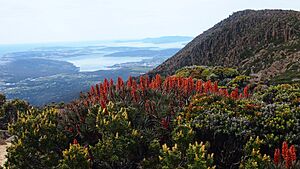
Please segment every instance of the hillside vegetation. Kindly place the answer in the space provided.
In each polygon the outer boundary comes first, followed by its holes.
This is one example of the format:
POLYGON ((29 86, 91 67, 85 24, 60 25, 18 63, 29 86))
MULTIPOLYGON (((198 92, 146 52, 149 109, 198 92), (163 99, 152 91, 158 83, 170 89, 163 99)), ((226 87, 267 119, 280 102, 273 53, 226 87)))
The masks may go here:
POLYGON ((299 168, 300 164, 297 160, 299 153, 300 140, 299 136, 300 104, 300 85, 294 84, 285 84, 273 86, 260 85, 248 82, 246 76, 240 74, 236 69, 220 67, 204 67, 194 66, 181 69, 173 76, 162 77, 158 75, 151 79, 144 75, 137 80, 130 77, 125 82, 121 77, 116 81, 104 79, 102 83, 92 86, 89 92, 81 95, 81 98, 65 105, 52 105, 42 108, 33 108, 28 111, 20 111, 16 122, 9 126, 10 133, 18 138, 12 142, 12 146, 8 150, 6 167, 11 168, 114 168, 198 168, 239 168, 243 169, 264 168, 299 168))

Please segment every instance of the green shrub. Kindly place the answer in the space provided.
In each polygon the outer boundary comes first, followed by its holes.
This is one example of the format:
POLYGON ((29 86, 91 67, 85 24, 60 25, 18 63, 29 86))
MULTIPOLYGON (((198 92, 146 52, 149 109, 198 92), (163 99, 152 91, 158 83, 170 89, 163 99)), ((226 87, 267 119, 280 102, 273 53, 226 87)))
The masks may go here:
POLYGON ((58 165, 60 159, 62 159, 62 151, 68 147, 69 141, 64 130, 63 126, 59 126, 59 121, 60 117, 58 111, 54 109, 50 109, 40 110, 32 109, 25 113, 20 114, 19 118, 18 118, 16 123, 10 125, 9 130, 11 134, 16 136, 17 138, 8 149, 8 154, 7 159, 6 166, 12 169, 25 168, 51 168, 58 165))
POLYGON ((91 168, 89 156, 88 148, 83 147, 78 144, 79 143, 71 144, 70 145, 69 149, 64 150, 63 153, 63 159, 60 161, 59 168, 64 169, 74 169, 78 168, 83 169, 89 169, 91 168))
POLYGON ((194 144, 189 144, 188 148, 184 152, 180 151, 177 144, 174 144, 174 146, 170 148, 165 144, 162 147, 159 158, 160 160, 160 164, 162 169, 171 169, 175 168, 177 169, 182 168, 182 169, 186 168, 191 169, 204 169, 215 168, 213 165, 213 154, 207 154, 207 151, 204 144, 201 142, 199 145, 196 141, 194 144))

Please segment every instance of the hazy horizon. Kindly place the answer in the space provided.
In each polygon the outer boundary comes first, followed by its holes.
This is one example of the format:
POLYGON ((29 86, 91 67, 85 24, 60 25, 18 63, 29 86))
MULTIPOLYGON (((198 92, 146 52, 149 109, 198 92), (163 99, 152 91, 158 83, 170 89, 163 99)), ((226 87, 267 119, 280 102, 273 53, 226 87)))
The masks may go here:
POLYGON ((71 42, 109 40, 130 39, 139 39, 149 37, 174 36, 189 36, 194 37, 206 30, 227 17, 234 12, 247 9, 279 9, 300 10, 300 1, 296 0, 246 0, 242 2, 238 0, 189 0, 185 1, 179 0, 166 0, 162 1, 154 0, 150 1, 132 0, 92 0, 88 1, 82 0, 28 0, 24 1, 12 0, 0 0, 0 20, 1 24, 0 41, 0 45, 11 44, 25 44, 40 43, 71 42))

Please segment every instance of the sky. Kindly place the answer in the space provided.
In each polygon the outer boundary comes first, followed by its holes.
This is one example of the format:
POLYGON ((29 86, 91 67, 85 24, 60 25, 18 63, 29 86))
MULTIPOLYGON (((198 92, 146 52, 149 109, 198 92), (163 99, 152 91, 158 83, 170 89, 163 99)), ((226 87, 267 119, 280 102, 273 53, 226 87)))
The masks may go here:
POLYGON ((133 39, 149 37, 170 36, 178 35, 187 36, 196 36, 236 11, 247 9, 285 9, 300 10, 300 0, 0 0, 0 44, 44 43, 49 42, 83 41, 98 40, 110 40, 133 39))

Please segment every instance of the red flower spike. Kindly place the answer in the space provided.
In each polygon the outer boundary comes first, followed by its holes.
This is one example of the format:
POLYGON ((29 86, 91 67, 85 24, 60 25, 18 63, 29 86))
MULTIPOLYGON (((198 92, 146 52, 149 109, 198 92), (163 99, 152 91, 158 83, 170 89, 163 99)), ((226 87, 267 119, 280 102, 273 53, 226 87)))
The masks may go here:
POLYGON ((280 149, 275 149, 274 156, 274 164, 277 166, 279 164, 280 160, 280 149))
POLYGON ((100 103, 102 109, 105 109, 106 107, 105 101, 103 100, 101 100, 100 103))
POLYGON ((213 92, 216 93, 217 93, 219 89, 218 88, 218 83, 219 82, 215 81, 213 87, 213 92))
POLYGON ((285 159, 285 165, 287 169, 289 169, 292 164, 292 161, 291 156, 289 151, 288 150, 288 154, 285 159))
POLYGON ((110 79, 110 85, 109 85, 111 89, 114 85, 114 83, 113 79, 110 79))
POLYGON ((91 86, 91 90, 90 91, 91 95, 95 95, 95 90, 94 86, 91 86))
POLYGON ((244 95, 244 97, 248 98, 249 96, 249 91, 248 93, 249 87, 250 86, 246 86, 243 91, 244 95))
POLYGON ((117 90, 119 90, 123 89, 124 85, 124 82, 122 78, 120 77, 118 77, 117 86, 117 90))
POLYGON ((103 83, 105 87, 109 88, 107 87, 109 87, 109 83, 107 79, 105 78, 103 83))
POLYGON ((132 77, 130 75, 127 82, 127 88, 130 89, 132 85, 133 81, 132 77))
POLYGON ((168 118, 162 118, 162 121, 161 121, 163 128, 168 129, 169 125, 169 121, 168 118))
POLYGON ((239 95, 239 98, 243 98, 243 94, 241 92, 239 95))
POLYGON ((135 102, 138 102, 138 98, 137 94, 136 89, 132 89, 131 94, 132 97, 135 102))
POLYGON ((296 150, 294 145, 292 145, 289 149, 290 154, 291 158, 292 161, 296 161, 297 160, 296 155, 296 150))
POLYGON ((75 145, 79 143, 78 142, 75 138, 73 141, 74 146, 75 145))
POLYGON ((239 95, 238 88, 235 88, 231 93, 231 95, 230 93, 231 98, 236 99, 238 99, 239 95))
POLYGON ((288 155, 288 145, 286 141, 284 141, 282 145, 282 157, 285 159, 288 155))
MULTIPOLYGON (((99 96, 100 96, 100 89, 98 84, 96 84, 96 95, 99 96)), ((101 83, 100 86, 102 85, 101 83)))

